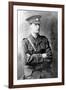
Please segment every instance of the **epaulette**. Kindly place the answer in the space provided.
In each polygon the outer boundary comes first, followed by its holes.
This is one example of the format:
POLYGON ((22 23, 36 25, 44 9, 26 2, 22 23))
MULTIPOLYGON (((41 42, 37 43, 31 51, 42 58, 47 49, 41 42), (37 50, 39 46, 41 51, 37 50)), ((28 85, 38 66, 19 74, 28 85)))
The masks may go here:
POLYGON ((24 41, 26 38, 23 38, 24 41))
POLYGON ((29 40, 27 38, 23 38, 23 41, 26 42, 29 40))

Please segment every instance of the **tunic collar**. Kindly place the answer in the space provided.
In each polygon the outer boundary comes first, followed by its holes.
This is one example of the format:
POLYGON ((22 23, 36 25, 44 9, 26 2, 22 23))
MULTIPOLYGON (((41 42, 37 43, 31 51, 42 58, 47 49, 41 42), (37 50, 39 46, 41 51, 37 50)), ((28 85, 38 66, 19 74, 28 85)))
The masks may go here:
POLYGON ((32 42, 37 44, 38 43, 41 41, 40 36, 39 34, 37 37, 38 38, 35 38, 30 34, 28 38, 30 38, 32 42))

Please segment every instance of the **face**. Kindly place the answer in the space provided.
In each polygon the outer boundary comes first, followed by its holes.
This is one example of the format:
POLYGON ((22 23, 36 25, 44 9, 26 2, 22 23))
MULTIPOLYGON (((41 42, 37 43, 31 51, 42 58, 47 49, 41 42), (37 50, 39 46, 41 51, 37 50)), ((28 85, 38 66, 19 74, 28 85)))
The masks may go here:
POLYGON ((36 34, 40 32, 40 24, 38 24, 32 23, 30 27, 31 27, 31 33, 36 34))

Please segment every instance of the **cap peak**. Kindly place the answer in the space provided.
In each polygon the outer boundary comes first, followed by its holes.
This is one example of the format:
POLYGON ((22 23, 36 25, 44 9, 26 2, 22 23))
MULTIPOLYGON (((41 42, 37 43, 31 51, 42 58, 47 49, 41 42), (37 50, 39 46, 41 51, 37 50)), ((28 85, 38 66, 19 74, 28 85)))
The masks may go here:
POLYGON ((34 15, 29 17, 25 20, 28 21, 30 23, 39 23, 40 21, 41 16, 39 15, 34 15))

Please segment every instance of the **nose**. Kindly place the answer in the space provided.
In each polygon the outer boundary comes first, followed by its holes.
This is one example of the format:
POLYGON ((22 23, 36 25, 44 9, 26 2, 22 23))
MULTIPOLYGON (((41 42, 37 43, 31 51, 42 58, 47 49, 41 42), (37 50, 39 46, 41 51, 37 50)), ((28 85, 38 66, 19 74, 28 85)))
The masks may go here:
POLYGON ((37 25, 37 28, 39 28, 39 25, 37 25))
POLYGON ((35 26, 39 28, 40 25, 39 24, 35 24, 37 25, 35 26))

